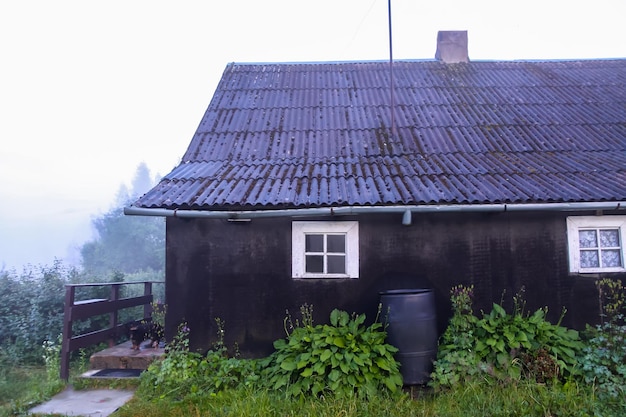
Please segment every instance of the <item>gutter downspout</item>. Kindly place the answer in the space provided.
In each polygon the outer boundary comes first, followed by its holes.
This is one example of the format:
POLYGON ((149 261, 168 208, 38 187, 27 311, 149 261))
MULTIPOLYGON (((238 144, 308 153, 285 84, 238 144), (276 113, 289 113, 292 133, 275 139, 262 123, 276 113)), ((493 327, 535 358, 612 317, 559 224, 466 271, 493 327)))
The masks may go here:
POLYGON ((190 218, 239 219, 267 218, 276 217, 290 217, 340 215, 351 215, 377 213, 401 213, 410 225, 410 213, 459 212, 497 212, 520 211, 586 211, 609 210, 626 210, 626 201, 616 201, 614 202, 588 202, 529 204, 471 204, 449 205, 420 205, 398 206, 349 206, 314 208, 266 210, 227 211, 182 210, 178 209, 146 208, 130 206, 123 209, 126 215, 190 218))

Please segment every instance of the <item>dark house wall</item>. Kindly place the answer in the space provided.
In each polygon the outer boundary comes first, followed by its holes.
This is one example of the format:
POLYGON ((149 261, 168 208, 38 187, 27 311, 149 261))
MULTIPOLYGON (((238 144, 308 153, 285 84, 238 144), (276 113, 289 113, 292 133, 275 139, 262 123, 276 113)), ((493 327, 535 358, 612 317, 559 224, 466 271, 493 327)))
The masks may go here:
POLYGON ((294 318, 299 318, 299 309, 305 303, 313 306, 315 323, 326 322, 331 309, 339 308, 349 312, 366 313, 370 322, 375 318, 380 291, 401 288, 433 288, 436 296, 439 331, 444 331, 450 314, 449 289, 456 284, 475 284, 476 310, 489 310, 492 302, 500 302, 504 291, 505 305, 510 306, 511 296, 524 287, 528 311, 548 305, 550 320, 557 321, 564 306, 568 310, 562 324, 580 329, 598 319, 597 294, 593 277, 569 275, 565 213, 512 213, 414 214, 412 226, 401 225, 401 215, 375 214, 351 218, 337 217, 332 220, 358 220, 360 237, 360 279, 291 279, 291 218, 255 219, 248 223, 230 223, 224 220, 167 218, 166 296, 168 305, 167 333, 171 339, 179 322, 185 320, 191 329, 190 340, 193 349, 208 349, 217 337, 216 317, 224 321, 227 347, 236 342, 243 356, 264 356, 273 350, 272 341, 285 336, 284 321, 287 309, 294 318))

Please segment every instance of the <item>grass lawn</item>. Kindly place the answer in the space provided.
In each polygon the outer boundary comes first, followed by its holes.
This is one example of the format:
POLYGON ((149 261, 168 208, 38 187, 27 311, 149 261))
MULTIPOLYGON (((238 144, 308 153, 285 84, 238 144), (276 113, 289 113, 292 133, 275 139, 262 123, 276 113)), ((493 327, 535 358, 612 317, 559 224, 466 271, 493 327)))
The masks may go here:
MULTIPOLYGON (((148 399, 139 391, 132 400, 115 413, 112 417, 140 417, 235 416, 239 417, 290 416, 330 416, 345 417, 418 416, 433 417, 536 416, 540 417, 571 416, 619 416, 625 405, 609 404, 598 401, 593 387, 579 383, 559 384, 539 384, 527 382, 520 382, 503 386, 491 383, 474 382, 451 390, 434 394, 432 390, 414 389, 398 399, 391 399, 385 396, 375 397, 367 401, 357 398, 344 399, 324 398, 312 398, 286 399, 278 393, 252 389, 232 389, 209 395, 199 393, 182 401, 173 401, 169 399, 148 399)), ((45 367, 32 367, 10 368, 0 368, 0 417, 24 415, 33 406, 47 399, 64 388, 63 384, 47 382, 45 367)), ((80 384, 75 380, 75 388, 80 389, 112 387, 117 388, 126 388, 138 382, 127 381, 128 385, 114 382, 96 382, 80 384)))
POLYGON ((276 393, 251 389, 230 390, 214 395, 201 395, 179 402, 168 400, 144 400, 138 395, 113 415, 116 417, 130 417, 149 416, 153 417, 214 416, 262 417, 267 416, 339 416, 343 417, 420 416, 472 417, 497 416, 592 416, 596 415, 615 416, 594 398, 593 388, 579 385, 520 383, 504 387, 487 384, 474 383, 435 395, 430 391, 414 391, 412 400, 409 394, 399 399, 390 399, 382 396, 365 401, 360 399, 306 398, 288 400, 276 393))
POLYGON ((47 371, 44 366, 38 367, 34 366, 26 367, 14 367, 0 366, 0 417, 3 417, 24 414, 33 406, 42 402, 59 392, 64 388, 64 384, 59 381, 48 382, 47 371))

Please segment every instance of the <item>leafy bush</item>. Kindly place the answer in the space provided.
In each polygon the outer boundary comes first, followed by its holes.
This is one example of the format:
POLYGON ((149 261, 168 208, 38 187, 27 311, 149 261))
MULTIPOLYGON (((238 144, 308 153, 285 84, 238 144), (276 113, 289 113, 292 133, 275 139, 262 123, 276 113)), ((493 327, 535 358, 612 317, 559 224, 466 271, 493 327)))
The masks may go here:
POLYGON ((42 359, 43 352, 42 347, 44 340, 54 340, 62 331, 64 296, 65 292, 64 285, 75 280, 79 273, 73 268, 66 268, 59 260, 51 266, 31 267, 27 268, 19 275, 13 271, 0 271, 0 344, 13 363, 20 364, 43 364, 42 359))
POLYGON ((276 351, 270 356, 260 362, 264 382, 271 390, 284 390, 288 397, 307 395, 332 395, 336 397, 350 397, 356 394, 371 398, 381 392, 396 393, 402 385, 402 378, 399 372, 399 366, 393 356, 397 352, 397 348, 385 343, 386 332, 378 321, 365 328, 364 323, 366 318, 364 314, 351 316, 345 311, 333 310, 330 316, 330 324, 313 326, 311 316, 305 312, 302 325, 296 327, 286 339, 277 340, 274 344, 276 351))
POLYGON ((623 314, 625 303, 626 290, 620 280, 613 281, 608 279, 604 279, 597 282, 602 308, 604 323, 593 327, 589 326, 585 332, 586 344, 580 361, 585 382, 595 385, 598 396, 606 404, 612 406, 623 415, 626 414, 626 369, 626 327, 623 314))
POLYGON ((620 326, 606 323, 588 331, 589 338, 583 352, 583 356, 581 360, 584 378, 587 383, 593 383, 598 387, 600 395, 610 398, 626 398, 626 325, 620 326))
POLYGON ((553 358, 562 374, 566 376, 575 372, 577 361, 577 356, 583 347, 577 331, 563 327, 558 324, 553 324, 546 320, 546 309, 539 309, 529 316, 524 315, 519 309, 512 314, 507 314, 501 306, 494 303, 492 311, 477 322, 477 327, 475 333, 477 339, 475 346, 476 352, 482 360, 490 364, 494 364, 494 373, 499 369, 504 370, 509 377, 519 377, 521 369, 513 360, 522 352, 534 352, 528 358, 537 357, 534 353, 543 350, 553 358))
POLYGON ((386 335, 380 323, 376 322, 368 327, 364 327, 365 315, 349 315, 344 311, 335 310, 331 313, 329 325, 313 326, 311 308, 307 306, 303 310, 303 321, 295 326, 289 321, 291 333, 287 338, 275 341, 276 351, 268 357, 260 360, 242 359, 227 356, 227 350, 223 343, 224 323, 218 319, 218 339, 212 350, 203 355, 188 350, 188 329, 184 324, 180 327, 177 336, 169 345, 164 359, 155 362, 142 374, 140 392, 150 398, 178 400, 220 394, 228 389, 249 387, 276 392, 284 392, 287 398, 302 395, 345 397, 360 395, 370 398, 383 393, 397 393, 403 382, 393 355, 398 349, 384 342, 386 335))
POLYGON ((480 373, 485 373, 499 381, 518 380, 525 376, 543 381, 547 378, 572 375, 576 372, 577 360, 583 346, 577 332, 546 320, 546 309, 539 309, 531 315, 524 314, 524 303, 520 293, 514 297, 514 310, 512 314, 507 313, 501 305, 494 303, 491 311, 480 319, 473 315, 471 305, 473 287, 456 286, 450 291, 454 313, 449 325, 441 339, 434 371, 432 375, 432 385, 436 387, 450 386, 460 382, 465 382, 480 373))
POLYGON ((152 363, 146 372, 142 373, 139 391, 148 398, 171 399, 177 400, 199 396, 215 394, 227 389, 241 386, 249 386, 259 379, 256 373, 256 360, 245 360, 234 357, 230 358, 226 356, 226 348, 223 343, 223 322, 217 318, 218 328, 218 339, 213 348, 205 355, 189 351, 189 329, 184 323, 180 325, 177 333, 173 340, 167 346, 165 358, 152 363))
POLYGON ((467 287, 460 285, 452 288, 450 292, 453 314, 444 333, 440 338, 437 356, 434 366, 430 384, 436 387, 451 386, 465 382, 479 371, 480 358, 474 348, 476 341, 474 333, 477 326, 478 319, 473 313, 472 305, 473 291, 473 286, 467 287))

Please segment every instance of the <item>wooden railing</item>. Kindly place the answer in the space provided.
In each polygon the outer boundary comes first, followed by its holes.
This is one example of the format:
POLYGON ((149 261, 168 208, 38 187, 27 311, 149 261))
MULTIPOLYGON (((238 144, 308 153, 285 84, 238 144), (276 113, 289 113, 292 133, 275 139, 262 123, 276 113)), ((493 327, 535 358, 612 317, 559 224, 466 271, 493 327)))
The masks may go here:
POLYGON ((66 285, 62 342, 61 353, 60 376, 66 381, 69 377, 70 353, 76 350, 108 341, 110 347, 114 346, 116 338, 126 332, 125 323, 118 323, 119 311, 130 307, 143 306, 143 316, 138 320, 151 320, 153 296, 152 290, 154 284, 165 284, 161 281, 139 281, 135 282, 96 283, 82 284, 70 284, 66 285), (100 330, 74 336, 72 329, 73 322, 105 314, 109 315, 109 326, 100 330), (76 301, 76 289, 81 287, 110 287, 108 298, 89 299, 76 301), (143 295, 134 297, 120 298, 120 288, 130 285, 143 285, 143 295))

